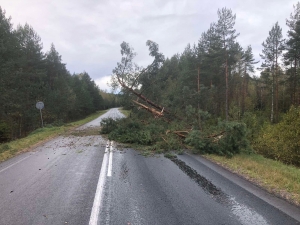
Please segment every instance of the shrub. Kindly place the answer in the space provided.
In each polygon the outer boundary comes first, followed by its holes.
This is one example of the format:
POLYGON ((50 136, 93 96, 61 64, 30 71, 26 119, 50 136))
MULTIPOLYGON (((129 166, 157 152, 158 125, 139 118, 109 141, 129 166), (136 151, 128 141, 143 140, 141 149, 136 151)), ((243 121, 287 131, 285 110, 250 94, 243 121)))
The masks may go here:
POLYGON ((118 120, 115 120, 111 118, 104 118, 106 119, 102 119, 102 121, 100 123, 101 129, 100 133, 103 134, 108 134, 113 131, 113 130, 117 128, 117 126, 118 120))
POLYGON ((8 124, 3 121, 0 121, 0 143, 3 142, 5 142, 9 140, 10 138, 10 134, 11 130, 8 124))
POLYGON ((248 131, 246 126, 244 123, 234 122, 224 122, 219 125, 225 130, 225 133, 223 137, 219 140, 218 145, 219 146, 221 155, 234 156, 232 155, 237 154, 243 151, 248 152, 248 154, 252 150, 250 146, 250 144, 247 138, 248 131))
POLYGON ((260 134, 254 143, 254 147, 256 152, 263 155, 263 156, 281 161, 287 164, 292 164, 300 166, 300 107, 294 107, 292 106, 288 112, 288 113, 283 116, 283 120, 279 123, 274 125, 269 124, 265 124, 260 134))
POLYGON ((251 112, 245 112, 241 121, 245 123, 248 129, 248 139, 252 141, 257 138, 262 127, 264 123, 265 119, 265 117, 258 112, 255 113, 251 112))
POLYGON ((2 153, 11 149, 11 147, 7 144, 3 144, 1 145, 0 146, 0 153, 2 153))

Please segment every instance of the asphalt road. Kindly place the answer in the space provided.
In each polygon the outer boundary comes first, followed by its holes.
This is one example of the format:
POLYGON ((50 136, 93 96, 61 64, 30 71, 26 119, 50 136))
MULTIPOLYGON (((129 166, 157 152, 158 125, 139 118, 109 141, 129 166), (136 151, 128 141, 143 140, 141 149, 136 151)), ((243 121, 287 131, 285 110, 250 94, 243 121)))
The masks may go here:
POLYGON ((131 149, 114 151, 112 177, 107 177, 102 207, 100 215, 100 224, 174 224, 233 225, 237 224, 250 225, 276 225, 299 224, 300 210, 282 200, 272 196, 243 179, 201 158, 185 154, 171 160, 162 156, 146 157, 131 149))
MULTIPOLYGON (((0 225, 73 224, 88 224, 92 225, 101 224, 123 224, 127 225, 138 224, 211 224, 215 225, 222 224, 234 225, 271 224, 300 224, 300 209, 267 193, 243 179, 200 157, 186 154, 170 159, 161 156, 145 157, 131 149, 123 149, 114 143, 106 140, 98 135, 86 136, 79 133, 77 135, 61 136, 38 147, 31 152, 25 153, 0 164, 0 225)), ((101 119, 108 117, 118 118, 121 114, 116 109, 111 109, 108 113, 103 115, 92 123, 83 126, 78 130, 82 130, 99 125, 101 119)))

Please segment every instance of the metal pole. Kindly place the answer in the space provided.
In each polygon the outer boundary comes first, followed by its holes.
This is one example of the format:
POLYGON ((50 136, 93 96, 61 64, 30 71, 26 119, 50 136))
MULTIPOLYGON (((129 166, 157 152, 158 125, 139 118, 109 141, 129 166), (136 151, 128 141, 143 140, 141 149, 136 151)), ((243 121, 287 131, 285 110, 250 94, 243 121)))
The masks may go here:
POLYGON ((40 108, 41 121, 42 123, 42 129, 43 127, 43 123, 42 112, 40 108))

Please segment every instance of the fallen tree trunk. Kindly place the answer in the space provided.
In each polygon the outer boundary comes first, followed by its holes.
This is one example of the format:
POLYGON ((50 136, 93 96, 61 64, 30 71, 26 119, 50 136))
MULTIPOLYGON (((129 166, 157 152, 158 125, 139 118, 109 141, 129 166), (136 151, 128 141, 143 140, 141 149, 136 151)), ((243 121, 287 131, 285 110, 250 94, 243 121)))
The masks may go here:
POLYGON ((172 131, 168 130, 167 129, 166 134, 171 133, 175 134, 180 137, 183 138, 187 138, 185 137, 187 136, 182 133, 189 134, 190 131, 172 131))
POLYGON ((120 79, 118 75, 117 74, 117 78, 121 86, 129 91, 141 99, 157 109, 162 110, 164 110, 166 113, 171 114, 169 111, 160 106, 148 99, 143 95, 140 93, 139 93, 132 88, 129 87, 123 83, 120 79))
POLYGON ((133 102, 141 107, 146 110, 150 112, 156 117, 162 117, 164 116, 163 111, 163 110, 160 112, 155 109, 152 108, 138 102, 134 100, 132 100, 133 102))
MULTIPOLYGON (((159 110, 163 111, 167 114, 171 115, 178 119, 182 120, 182 118, 181 118, 170 112, 170 111, 159 105, 150 100, 140 93, 139 93, 133 89, 134 88, 129 87, 121 81, 118 75, 117 74, 118 83, 119 81, 120 85, 128 91, 132 93, 138 97, 139 98, 146 102, 150 105, 159 110)), ((148 106, 143 105, 146 107, 148 106)))
MULTIPOLYGON (((166 132, 166 136, 168 133, 172 133, 175 134, 180 137, 182 138, 186 138, 188 134, 189 134, 191 130, 183 131, 173 131, 167 130, 166 132)), ((214 142, 220 140, 223 136, 225 133, 225 131, 221 131, 221 132, 217 134, 213 134, 209 136, 204 137, 207 138, 213 138, 214 140, 214 142)))

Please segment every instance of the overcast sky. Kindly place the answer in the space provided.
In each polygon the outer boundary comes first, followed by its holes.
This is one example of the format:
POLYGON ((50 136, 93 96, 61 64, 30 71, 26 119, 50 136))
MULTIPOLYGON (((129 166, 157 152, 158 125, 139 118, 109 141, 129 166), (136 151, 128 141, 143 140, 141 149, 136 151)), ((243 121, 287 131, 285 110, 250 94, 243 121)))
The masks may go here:
POLYGON ((266 38, 273 25, 278 21, 283 31, 283 35, 286 36, 287 30, 285 21, 293 10, 293 5, 296 5, 297 1, 287 0, 223 0, 217 1, 207 0, 76 0, 0 0, 0 5, 6 12, 6 17, 11 16, 15 27, 19 24, 24 25, 27 21, 41 37, 45 53, 49 50, 51 42, 55 45, 57 51, 62 55, 62 59, 71 73, 79 73, 85 71, 94 79, 101 89, 109 89, 106 84, 110 79, 110 75, 120 58, 120 44, 124 41, 128 42, 138 54, 134 62, 141 66, 147 66, 152 59, 148 54, 146 40, 152 40, 159 44, 160 50, 166 57, 170 57, 177 53, 182 53, 188 43, 197 43, 202 33, 209 28, 210 23, 217 21, 217 9, 224 7, 230 8, 236 15, 236 29, 240 34, 238 41, 244 48, 251 44, 256 59, 260 61, 259 54, 262 48, 261 44, 266 38))

